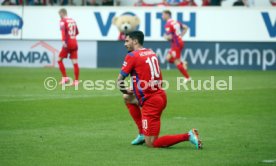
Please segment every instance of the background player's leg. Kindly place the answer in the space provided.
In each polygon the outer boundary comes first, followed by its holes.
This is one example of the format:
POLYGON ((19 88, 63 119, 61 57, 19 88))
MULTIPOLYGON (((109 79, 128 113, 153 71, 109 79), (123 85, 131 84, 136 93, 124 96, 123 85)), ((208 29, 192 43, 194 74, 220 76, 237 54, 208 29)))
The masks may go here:
POLYGON ((65 67, 63 63, 63 59, 67 57, 68 53, 66 49, 67 48, 62 48, 62 49, 59 55, 58 62, 59 68, 61 72, 62 76, 63 77, 67 77, 66 72, 66 71, 65 67))
POLYGON ((183 64, 180 59, 175 59, 174 63, 175 65, 182 74, 186 79, 189 79, 190 77, 187 71, 184 67, 183 64))
POLYGON ((75 79, 73 85, 78 85, 79 81, 78 83, 79 77, 79 73, 78 58, 77 60, 78 56, 78 49, 72 49, 74 50, 70 50, 70 58, 72 62, 74 69, 74 73, 75 79))
POLYGON ((65 66, 64 66, 63 62, 63 58, 59 57, 58 62, 59 68, 61 72, 62 76, 63 77, 67 77, 66 72, 65 66))
POLYGON ((189 79, 190 77, 186 69, 180 59, 181 50, 170 50, 170 51, 167 56, 166 58, 169 63, 174 63, 177 68, 182 74, 186 79, 189 79))
POLYGON ((60 72, 61 70, 62 77, 62 81, 61 79, 60 84, 64 84, 69 81, 69 79, 66 74, 66 70, 64 65, 63 63, 63 59, 66 58, 67 58, 68 53, 67 49, 63 47, 59 55, 58 62, 60 72))
POLYGON ((73 67, 74 65, 74 70, 75 80, 78 80, 79 78, 79 68, 77 59, 72 59, 73 67))
POLYGON ((171 56, 170 63, 173 62, 177 68, 188 81, 190 78, 190 77, 186 69, 185 69, 183 64, 181 60, 181 54, 182 48, 171 48, 170 52, 169 53, 171 56))
POLYGON ((60 84, 64 84, 69 81, 69 79, 66 74, 66 70, 64 65, 63 62, 63 58, 61 57, 59 57, 58 61, 59 69, 62 75, 62 81, 61 79, 60 84))
POLYGON ((166 57, 166 60, 170 63, 174 63, 174 59, 173 55, 172 50, 170 50, 166 57))
POLYGON ((79 68, 77 59, 71 59, 73 64, 74 69, 74 73, 75 79, 73 83, 73 85, 78 85, 79 75, 79 68))

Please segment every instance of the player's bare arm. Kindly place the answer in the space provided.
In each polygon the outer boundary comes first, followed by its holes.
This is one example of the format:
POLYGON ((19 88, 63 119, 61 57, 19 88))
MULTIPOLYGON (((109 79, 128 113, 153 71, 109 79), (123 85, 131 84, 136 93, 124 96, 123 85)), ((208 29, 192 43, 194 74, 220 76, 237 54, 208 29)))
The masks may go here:
POLYGON ((122 75, 120 73, 117 79, 117 86, 119 89, 123 94, 127 94, 132 95, 133 93, 134 92, 129 89, 131 88, 127 88, 125 85, 124 81, 125 77, 122 75))
POLYGON ((66 48, 67 46, 65 39, 66 34, 64 25, 62 25, 61 28, 62 42, 62 46, 66 48))
POLYGON ((171 34, 167 35, 169 34, 164 34, 163 37, 167 40, 169 41, 172 40, 172 35, 171 34))
MULTIPOLYGON (((65 37, 66 39, 65 35, 66 37, 65 24, 62 20, 60 23, 60 27, 62 39, 62 46, 66 48, 67 46, 66 42, 65 41, 65 37)), ((59 12, 61 18, 65 17, 67 15, 63 13, 64 12, 59 12)))
POLYGON ((181 36, 183 37, 187 32, 189 28, 187 28, 189 27, 184 24, 182 24, 183 32, 182 30, 181 36))
POLYGON ((62 46, 66 48, 67 46, 66 42, 64 41, 62 41, 62 46))

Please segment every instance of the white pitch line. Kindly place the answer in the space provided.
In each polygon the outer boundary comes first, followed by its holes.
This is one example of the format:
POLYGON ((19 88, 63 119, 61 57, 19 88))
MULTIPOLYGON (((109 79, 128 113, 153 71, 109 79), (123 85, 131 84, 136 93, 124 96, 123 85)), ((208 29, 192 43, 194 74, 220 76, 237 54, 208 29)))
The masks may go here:
MULTIPOLYGON (((107 97, 122 96, 118 94, 104 94, 102 95, 79 95, 75 96, 71 95, 69 96, 55 95, 47 96, 47 97, 39 95, 35 96, 35 95, 29 97, 31 98, 14 99, 0 99, 0 103, 6 102, 10 102, 25 101, 32 101, 45 100, 60 99, 64 99, 81 98, 88 98, 103 97, 107 97)), ((23 96, 19 95, 21 96, 20 97, 25 97, 23 96)), ((16 96, 18 97, 20 96, 16 96)))
POLYGON ((224 92, 228 91, 232 92, 236 91, 251 90, 269 90, 273 89, 271 90, 276 90, 276 87, 268 87, 270 88, 264 87, 260 87, 244 88, 234 88, 233 86, 232 90, 215 90, 217 89, 213 90, 192 90, 191 88, 188 90, 183 89, 177 90, 170 90, 169 93, 176 93, 180 92, 178 93, 188 92, 192 93, 199 92, 224 92))
POLYGON ((272 159, 268 160, 262 160, 262 163, 271 164, 272 164, 276 163, 276 160, 274 159, 270 160, 272 159))
MULTIPOLYGON (((121 96, 121 94, 107 93, 102 93, 104 94, 83 95, 65 94, 60 94, 50 95, 46 94, 42 95, 24 94, 20 95, 16 95, 0 94, 0 97, 5 97, 4 99, 0 99, 0 103, 7 102, 27 101, 45 100, 58 99, 63 99, 82 98, 87 98, 104 97, 108 97, 121 96), (15 98, 16 99, 11 99, 11 98, 15 98), (67 96, 62 96, 65 95, 67 96)), ((206 92, 225 92, 229 90, 222 91, 214 90, 169 90, 171 91, 167 91, 167 93, 187 93, 206 92)), ((236 90, 233 86, 233 90, 229 92, 232 92, 246 90, 256 90, 271 89, 275 90, 276 88, 276 87, 271 87, 269 88, 265 87, 261 87, 243 88, 236 88, 236 90)))

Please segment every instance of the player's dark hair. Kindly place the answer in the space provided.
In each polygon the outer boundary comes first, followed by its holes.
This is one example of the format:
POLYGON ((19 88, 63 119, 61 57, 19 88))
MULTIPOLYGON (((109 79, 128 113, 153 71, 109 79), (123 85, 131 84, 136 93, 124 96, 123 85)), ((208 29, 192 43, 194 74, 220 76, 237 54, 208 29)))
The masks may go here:
POLYGON ((144 41, 144 35, 142 31, 135 31, 131 32, 125 35, 128 36, 130 37, 128 38, 135 39, 136 39, 140 45, 143 45, 144 41))
POLYGON ((59 11, 59 13, 62 13, 67 15, 67 10, 65 8, 61 8, 59 11))
POLYGON ((169 10, 164 10, 163 13, 168 14, 171 18, 171 11, 169 10))

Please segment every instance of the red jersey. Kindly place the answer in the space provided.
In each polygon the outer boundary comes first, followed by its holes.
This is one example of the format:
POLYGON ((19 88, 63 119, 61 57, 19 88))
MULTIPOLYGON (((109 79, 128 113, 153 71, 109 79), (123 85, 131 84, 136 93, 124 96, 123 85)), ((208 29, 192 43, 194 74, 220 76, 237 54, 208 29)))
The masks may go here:
POLYGON ((155 6, 161 7, 166 6, 171 6, 167 3, 161 2, 162 3, 157 3, 155 6))
POLYGON ((210 0, 203 0, 202 5, 203 6, 209 6, 210 4, 210 0))
POLYGON ((172 35, 171 46, 173 48, 177 47, 178 48, 182 48, 184 44, 182 38, 181 34, 183 30, 183 26, 180 22, 170 19, 169 19, 165 25, 165 30, 167 35, 172 35))
POLYGON ((134 94, 138 100, 140 105, 142 106, 145 100, 149 98, 153 95, 163 91, 162 87, 162 74, 159 65, 158 59, 156 54, 150 49, 142 48, 142 49, 134 51, 131 52, 127 54, 120 73, 125 77, 127 77, 131 73, 134 94))
POLYGON ((135 6, 154 6, 154 4, 150 4, 143 2, 138 2, 133 5, 135 6))
POLYGON ((177 5, 180 6, 197 6, 197 5, 193 0, 192 2, 188 1, 184 1, 182 2, 181 2, 177 5))
POLYGON ((79 33, 78 28, 75 21, 73 19, 66 17, 67 18, 62 18, 60 21, 60 27, 62 35, 62 41, 65 41, 68 49, 77 49, 78 47, 78 46, 77 42, 76 37, 79 33))

